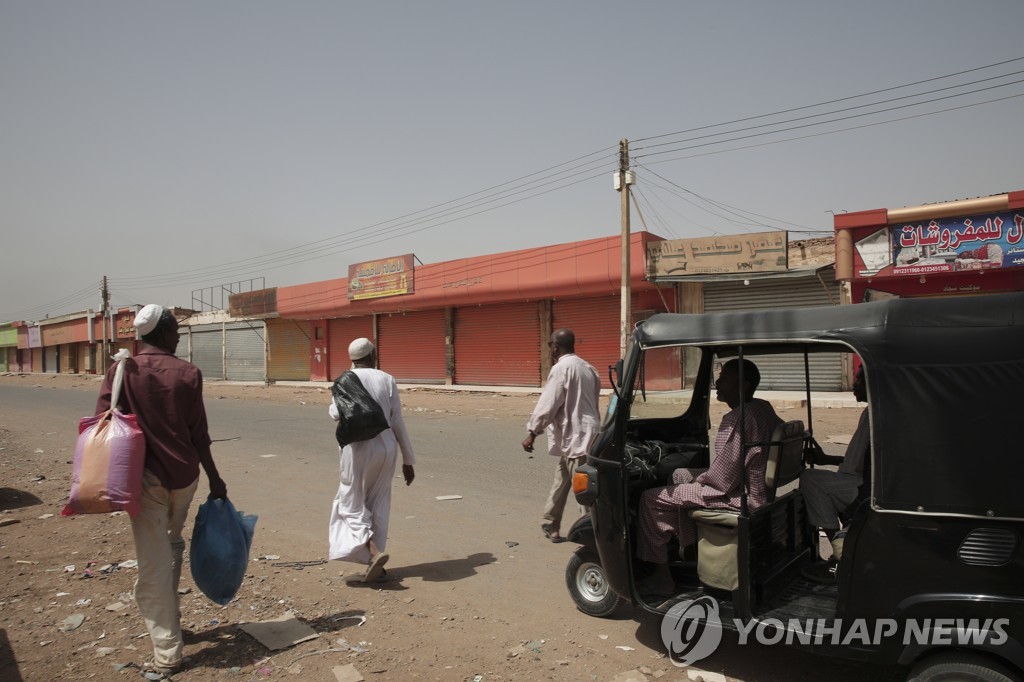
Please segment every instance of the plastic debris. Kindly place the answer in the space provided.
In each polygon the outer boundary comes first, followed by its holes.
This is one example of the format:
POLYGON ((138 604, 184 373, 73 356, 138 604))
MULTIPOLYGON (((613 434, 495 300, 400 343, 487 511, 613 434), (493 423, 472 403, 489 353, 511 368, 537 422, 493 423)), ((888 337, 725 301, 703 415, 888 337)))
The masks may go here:
POLYGON ((464 498, 460 495, 442 495, 440 496, 436 496, 436 500, 440 501, 455 500, 459 500, 464 498))

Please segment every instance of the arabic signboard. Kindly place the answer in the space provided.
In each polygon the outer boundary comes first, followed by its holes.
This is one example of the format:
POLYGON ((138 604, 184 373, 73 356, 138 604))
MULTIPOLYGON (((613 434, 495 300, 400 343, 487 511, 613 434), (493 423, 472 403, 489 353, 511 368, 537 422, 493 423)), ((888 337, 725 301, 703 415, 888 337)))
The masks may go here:
POLYGON ((858 258, 856 274, 861 278, 895 276, 914 276, 938 273, 991 270, 1024 265, 1024 215, 1007 213, 933 220, 927 222, 894 225, 867 236, 855 243, 858 258))
POLYGON ((115 336, 118 339, 134 339, 136 336, 136 330, 134 323, 135 312, 120 310, 114 318, 116 327, 115 336))
POLYGON ((38 348, 42 347, 40 327, 36 326, 28 327, 27 334, 28 332, 28 348, 38 348))
POLYGON ((277 313, 277 287, 249 292, 238 293, 229 295, 229 312, 232 317, 240 318, 265 316, 277 313))
POLYGON ((769 232, 680 240, 670 240, 648 243, 648 279, 694 275, 788 271, 788 231, 774 231, 769 232))
POLYGON ((414 292, 414 254, 392 257, 350 265, 348 276, 348 300, 360 300, 409 294, 414 292))

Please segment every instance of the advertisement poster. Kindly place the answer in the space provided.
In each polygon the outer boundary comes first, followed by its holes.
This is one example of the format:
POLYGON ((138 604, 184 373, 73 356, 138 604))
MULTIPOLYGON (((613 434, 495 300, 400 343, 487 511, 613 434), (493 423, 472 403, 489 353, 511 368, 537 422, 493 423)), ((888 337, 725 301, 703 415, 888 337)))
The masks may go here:
POLYGON ((981 216, 935 220, 924 223, 898 225, 891 227, 892 266, 889 274, 896 276, 948 272, 997 269, 1024 265, 1024 216, 1010 212, 981 216))
POLYGON ((350 265, 348 279, 348 300, 360 300, 409 294, 414 292, 414 254, 392 257, 350 265))

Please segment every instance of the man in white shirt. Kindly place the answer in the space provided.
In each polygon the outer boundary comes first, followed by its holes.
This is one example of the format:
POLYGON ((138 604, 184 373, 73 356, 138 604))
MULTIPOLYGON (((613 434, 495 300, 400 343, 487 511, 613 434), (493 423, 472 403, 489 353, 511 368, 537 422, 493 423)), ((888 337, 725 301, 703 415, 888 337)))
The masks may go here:
POLYGON ((559 458, 552 486, 544 508, 542 530, 551 542, 563 542, 565 538, 560 533, 561 522, 575 470, 585 459, 589 446, 598 432, 600 424, 599 406, 600 378, 595 368, 575 354, 575 335, 570 329, 559 329, 552 334, 549 344, 554 362, 543 391, 527 425, 528 434, 521 444, 525 452, 532 452, 536 436, 544 429, 550 454, 559 458))

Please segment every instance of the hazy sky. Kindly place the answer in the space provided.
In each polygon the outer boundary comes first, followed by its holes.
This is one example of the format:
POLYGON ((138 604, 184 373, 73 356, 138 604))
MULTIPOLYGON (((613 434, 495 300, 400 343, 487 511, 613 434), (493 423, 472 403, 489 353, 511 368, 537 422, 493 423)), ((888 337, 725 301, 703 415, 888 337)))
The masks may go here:
POLYGON ((628 137, 637 167, 639 209, 651 231, 671 239, 782 228, 832 233, 832 211, 908 206, 1024 189, 1024 39, 1024 2, 1005 1, 713 2, 444 2, 179 1, 169 2, 0 0, 0 219, 3 233, 0 321, 38 319, 100 306, 99 281, 108 275, 115 304, 155 302, 188 307, 196 290, 260 276, 273 287, 346 276, 349 263, 412 252, 424 263, 619 234, 619 195, 611 188, 619 139, 628 137))

